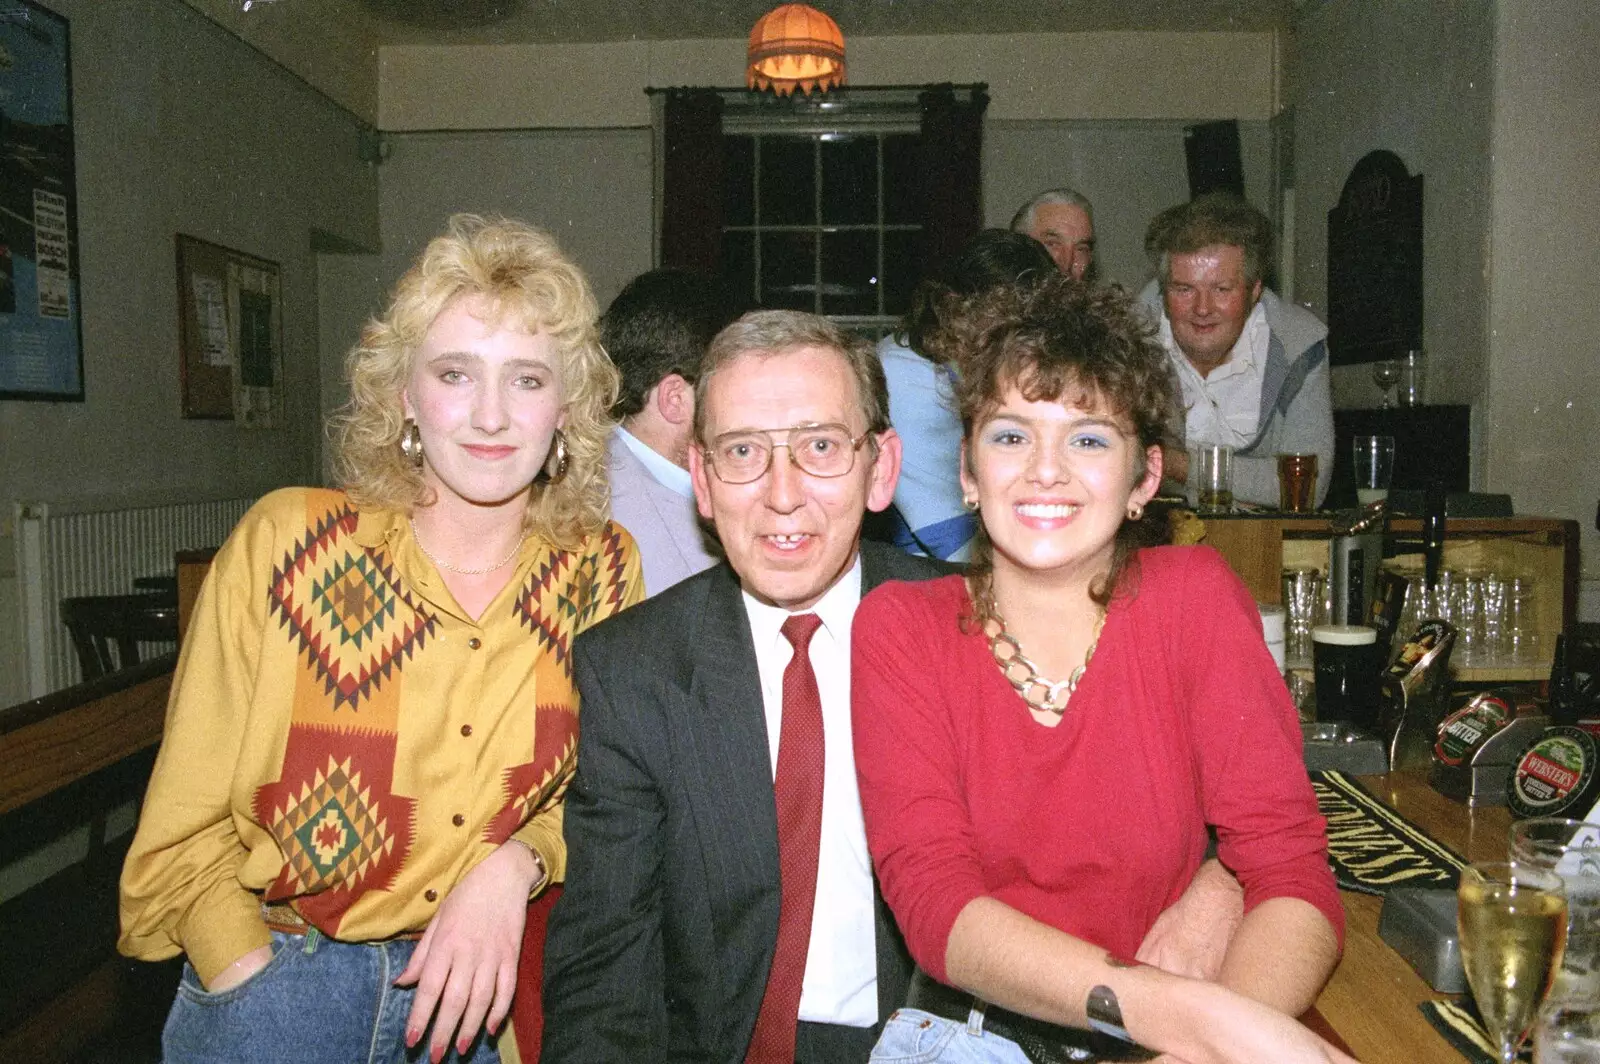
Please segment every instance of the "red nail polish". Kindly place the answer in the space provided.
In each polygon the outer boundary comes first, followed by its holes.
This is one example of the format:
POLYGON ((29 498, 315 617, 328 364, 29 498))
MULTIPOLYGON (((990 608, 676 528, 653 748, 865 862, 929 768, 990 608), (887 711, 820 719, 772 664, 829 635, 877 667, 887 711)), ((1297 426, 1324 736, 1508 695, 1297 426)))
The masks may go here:
POLYGON ((415 1048, 420 1036, 420 1031, 414 1028, 408 1028, 405 1035, 405 1041, 408 1048, 415 1048))

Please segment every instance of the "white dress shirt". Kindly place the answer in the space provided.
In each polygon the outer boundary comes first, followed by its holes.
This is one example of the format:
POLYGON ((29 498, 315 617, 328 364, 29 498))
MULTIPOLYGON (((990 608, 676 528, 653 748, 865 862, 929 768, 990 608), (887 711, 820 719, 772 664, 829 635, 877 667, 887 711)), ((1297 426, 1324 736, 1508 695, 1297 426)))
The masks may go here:
POLYGON ((692 477, 688 470, 674 463, 634 436, 618 424, 613 430, 616 436, 640 461, 657 482, 688 499, 693 499, 692 477))
POLYGON ((1185 428, 1186 445, 1191 449, 1200 444, 1218 444, 1238 448, 1250 443, 1257 435, 1264 371, 1271 337, 1263 306, 1258 300, 1227 359, 1203 378, 1175 342, 1169 318, 1163 313, 1160 326, 1160 339, 1175 368, 1186 413, 1185 428))
MULTIPOLYGON (((822 706, 825 760, 821 839, 811 934, 799 1007, 800 1020, 867 1028, 878 1021, 874 889, 854 764, 850 698, 851 623, 861 595, 861 564, 859 555, 851 569, 809 610, 822 620, 808 648, 822 706)), ((781 729, 783 676, 794 650, 780 629, 790 612, 761 603, 746 592, 743 598, 751 626, 764 703, 772 770, 776 777, 781 729)))

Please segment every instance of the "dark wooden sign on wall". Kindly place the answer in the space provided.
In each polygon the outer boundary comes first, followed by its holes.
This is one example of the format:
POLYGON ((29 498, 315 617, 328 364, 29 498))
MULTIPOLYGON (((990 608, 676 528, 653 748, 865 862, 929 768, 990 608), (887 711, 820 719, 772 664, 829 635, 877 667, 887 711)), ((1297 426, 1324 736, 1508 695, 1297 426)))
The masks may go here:
POLYGON ((1357 364, 1402 357, 1406 351, 1422 347, 1423 317, 1423 177, 1409 174, 1404 162, 1392 152, 1377 149, 1358 161, 1343 187, 1338 204, 1328 214, 1328 261, 1329 355, 1333 365, 1357 364))

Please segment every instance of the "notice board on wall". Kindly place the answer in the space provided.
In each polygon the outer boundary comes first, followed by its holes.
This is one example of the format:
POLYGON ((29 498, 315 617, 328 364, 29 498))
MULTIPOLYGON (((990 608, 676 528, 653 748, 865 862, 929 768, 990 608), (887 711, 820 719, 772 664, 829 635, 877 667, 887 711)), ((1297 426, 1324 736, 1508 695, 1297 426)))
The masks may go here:
POLYGON ((180 327, 182 412, 184 418, 234 420, 247 427, 271 428, 281 416, 282 372, 281 274, 278 264, 182 234, 177 237, 178 306, 180 327))

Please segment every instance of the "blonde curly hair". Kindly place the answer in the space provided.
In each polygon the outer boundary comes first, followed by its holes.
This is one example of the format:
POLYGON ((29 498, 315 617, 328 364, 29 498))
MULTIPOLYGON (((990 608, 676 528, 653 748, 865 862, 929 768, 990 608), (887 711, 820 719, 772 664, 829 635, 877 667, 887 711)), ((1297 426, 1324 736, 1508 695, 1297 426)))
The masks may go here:
POLYGON ((597 339, 597 304, 582 272, 543 230, 509 218, 456 214, 397 284, 387 313, 369 322, 346 361, 351 398, 330 420, 336 470, 345 489, 357 504, 409 512, 431 501, 420 470, 399 451, 404 420, 402 396, 411 374, 415 353, 434 320, 455 298, 483 296, 495 321, 549 334, 555 340, 564 390, 569 467, 564 479, 531 492, 524 527, 555 545, 570 548, 601 528, 608 517, 609 491, 606 467, 606 441, 612 426, 608 412, 618 393, 619 376, 597 339))

